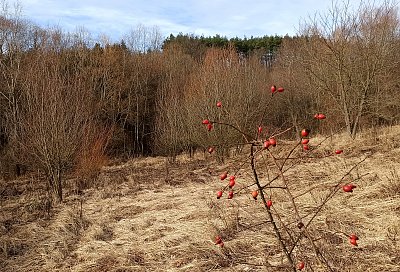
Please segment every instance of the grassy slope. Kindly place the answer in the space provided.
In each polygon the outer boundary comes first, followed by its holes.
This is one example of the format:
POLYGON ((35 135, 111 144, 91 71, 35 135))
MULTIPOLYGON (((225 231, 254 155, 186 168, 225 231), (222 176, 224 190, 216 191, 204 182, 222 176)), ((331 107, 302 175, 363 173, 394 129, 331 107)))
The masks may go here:
MULTIPOLYGON (((179 158, 177 164, 167 165, 164 158, 146 158, 138 159, 105 168, 97 181, 98 189, 92 188, 85 191, 82 197, 67 192, 66 202, 47 213, 46 204, 40 196, 40 187, 33 178, 11 182, 2 182, 1 192, 0 235, 0 271, 213 271, 280 271, 278 267, 285 262, 268 223, 262 225, 264 212, 260 201, 253 201, 247 188, 232 200, 215 200, 215 191, 222 187, 217 175, 227 167, 215 162, 212 157, 201 154, 196 159, 179 158), (222 235, 226 246, 222 249, 212 242, 216 234, 222 235), (260 223, 259 227, 253 229, 251 223, 260 223)), ((354 141, 340 134, 322 143, 318 153, 345 146, 344 155, 303 162, 287 172, 292 190, 299 196, 296 200, 301 210, 306 212, 327 193, 324 189, 336 183, 351 166, 366 156, 370 155, 363 164, 346 179, 356 179, 357 187, 353 194, 338 193, 315 220, 311 232, 324 243, 316 242, 336 271, 400 271, 400 126, 381 130, 376 138, 370 130, 354 141), (345 235, 354 232, 360 236, 359 246, 355 248, 350 246, 345 235), (313 186, 319 188, 311 193, 301 194, 313 186)), ((272 194, 275 211, 279 211, 284 222, 291 222, 287 198, 276 189, 272 194)), ((297 257, 313 265, 314 271, 322 271, 308 249, 309 245, 305 242, 302 250, 294 251, 297 257)), ((250 180, 249 170, 244 167, 238 180, 238 188, 250 180)), ((260 175, 265 178, 267 171, 260 166, 260 175)), ((231 168, 238 163, 228 162, 231 168)), ((319 139, 312 139, 311 144, 316 143, 319 139)))

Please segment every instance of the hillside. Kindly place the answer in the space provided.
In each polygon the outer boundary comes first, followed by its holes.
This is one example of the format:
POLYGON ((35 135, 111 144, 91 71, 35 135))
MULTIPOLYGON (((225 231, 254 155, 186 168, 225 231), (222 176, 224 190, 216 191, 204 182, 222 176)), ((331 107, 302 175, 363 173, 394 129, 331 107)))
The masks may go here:
MULTIPOLYGON (((104 168, 93 187, 83 191, 81 195, 74 193, 74 179, 67 181, 65 202, 49 211, 41 195, 44 190, 33 175, 14 181, 1 181, 0 246, 0 271, 9 271, 286 271, 280 266, 285 263, 269 224, 263 224, 263 207, 259 200, 255 201, 246 190, 232 200, 215 198, 215 193, 221 186, 218 176, 233 160, 220 165, 212 155, 200 153, 191 158, 180 156, 174 164, 161 157, 138 158, 125 162, 117 162, 104 168), (221 235, 226 243, 223 248, 214 244, 215 235, 221 235)), ((323 252, 333 263, 334 271, 400 271, 400 126, 361 133, 354 141, 343 135, 336 135, 323 142, 317 152, 321 153, 341 147, 345 152, 339 156, 332 156, 302 162, 286 174, 299 197, 300 207, 307 209, 308 205, 323 197, 324 191, 313 193, 305 193, 307 188, 339 180, 355 164, 365 158, 364 162, 351 175, 357 182, 357 189, 351 194, 340 192, 325 206, 321 214, 316 218, 314 232, 320 232, 326 244, 321 245, 323 252), (350 246, 344 233, 356 233, 360 238, 358 247, 350 246)), ((278 192, 274 197, 274 208, 282 209, 286 206, 278 192)), ((244 185, 249 177, 245 169, 238 179, 238 186, 244 185)), ((314 271, 322 271, 310 256, 304 255, 308 263, 313 263, 314 271)), ((312 271, 306 266, 305 271, 312 271)))

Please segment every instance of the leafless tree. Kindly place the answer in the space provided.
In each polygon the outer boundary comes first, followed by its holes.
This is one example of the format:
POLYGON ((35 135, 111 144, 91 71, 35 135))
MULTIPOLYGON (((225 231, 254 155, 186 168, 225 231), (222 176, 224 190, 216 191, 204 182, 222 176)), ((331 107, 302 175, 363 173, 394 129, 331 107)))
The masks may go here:
POLYGON ((144 53, 150 51, 160 51, 163 43, 163 38, 159 27, 155 26, 149 27, 140 24, 135 27, 137 28, 132 28, 130 32, 125 37, 126 42, 129 49, 134 52, 139 52, 144 53))
POLYGON ((399 62, 392 57, 397 55, 398 49, 399 27, 399 20, 396 6, 393 2, 385 1, 381 6, 375 6, 369 2, 361 3, 358 9, 354 12, 348 7, 349 3, 340 4, 334 3, 330 12, 315 19, 305 24, 302 31, 304 51, 299 60, 303 65, 311 79, 310 83, 313 87, 314 92, 322 93, 325 95, 318 95, 320 104, 329 103, 333 109, 331 113, 343 116, 344 124, 349 135, 355 137, 362 119, 369 112, 374 100, 382 91, 383 81, 394 80, 389 86, 393 86, 398 77, 393 74, 399 62), (388 74, 394 75, 388 78, 388 74))
POLYGON ((93 101, 90 90, 86 88, 79 70, 69 66, 59 53, 51 48, 44 48, 33 53, 29 60, 29 68, 26 72, 25 77, 24 92, 21 98, 21 111, 18 123, 19 147, 27 162, 31 165, 35 165, 45 173, 48 178, 48 188, 53 192, 56 199, 63 201, 63 176, 67 170, 71 169, 79 152, 82 148, 83 142, 91 132, 93 121, 93 101))

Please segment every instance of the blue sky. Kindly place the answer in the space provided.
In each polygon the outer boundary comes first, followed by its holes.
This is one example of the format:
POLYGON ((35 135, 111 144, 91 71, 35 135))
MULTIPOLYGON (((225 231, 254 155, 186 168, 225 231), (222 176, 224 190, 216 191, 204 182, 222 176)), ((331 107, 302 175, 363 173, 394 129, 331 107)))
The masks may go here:
MULTIPOLYGON (((212 36, 216 34, 229 37, 247 37, 254 36, 296 34, 299 27, 299 22, 318 12, 327 11, 331 5, 331 0, 238 0, 130 0, 20 0, 23 15, 34 22, 44 27, 58 26, 67 31, 73 32, 79 27, 84 27, 95 38, 101 34, 108 36, 113 40, 119 40, 132 29, 141 24, 148 27, 157 26, 165 38, 168 34, 188 33, 199 35, 212 36)), ((350 3, 357 3, 361 0, 351 0, 350 3)), ((16 0, 7 1, 11 3, 16 0)))

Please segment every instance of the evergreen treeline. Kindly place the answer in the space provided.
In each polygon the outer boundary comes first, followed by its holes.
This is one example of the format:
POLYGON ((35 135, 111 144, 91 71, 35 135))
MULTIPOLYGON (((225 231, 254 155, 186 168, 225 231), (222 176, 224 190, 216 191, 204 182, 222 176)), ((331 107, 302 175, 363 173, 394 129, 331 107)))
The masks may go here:
POLYGON ((261 50, 264 52, 276 52, 280 45, 282 41, 282 36, 275 35, 275 36, 252 37, 248 38, 239 38, 237 37, 228 39, 227 37, 223 37, 217 34, 214 36, 205 37, 181 33, 175 36, 172 33, 164 42, 164 47, 166 47, 171 43, 176 43, 180 44, 184 46, 191 45, 201 45, 207 47, 227 48, 230 45, 234 47, 239 52, 247 54, 252 52, 255 50, 261 50))

